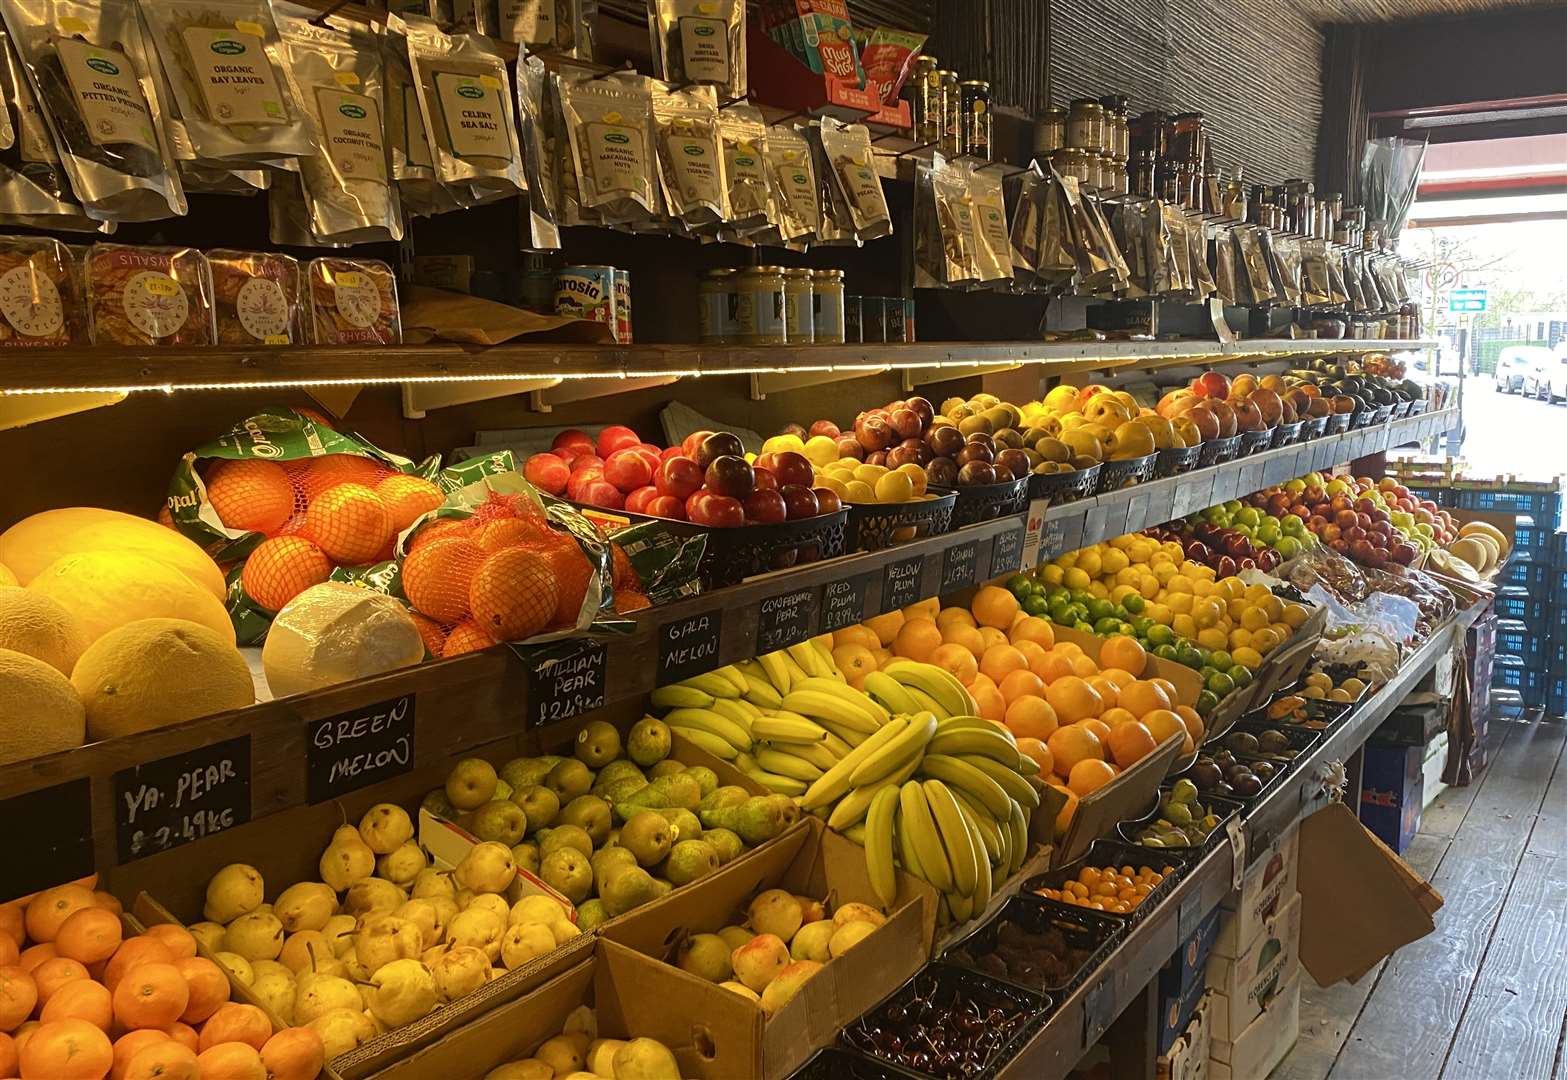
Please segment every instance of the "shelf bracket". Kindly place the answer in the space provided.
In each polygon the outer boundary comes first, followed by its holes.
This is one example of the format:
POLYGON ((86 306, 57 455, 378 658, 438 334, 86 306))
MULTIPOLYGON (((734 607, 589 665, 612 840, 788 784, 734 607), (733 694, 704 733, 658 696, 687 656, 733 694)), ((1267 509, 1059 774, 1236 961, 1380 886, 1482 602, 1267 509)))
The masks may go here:
POLYGON ((406 383, 402 385, 402 398, 403 414, 406 419, 423 419, 429 410, 443 408, 547 389, 558 385, 562 380, 556 377, 534 379, 455 381, 424 383, 406 383))
POLYGON ((901 374, 903 392, 907 394, 920 386, 956 379, 1004 373, 1019 369, 1022 365, 1013 361, 991 364, 955 365, 903 368, 901 374))
POLYGON ((529 391, 529 406, 533 411, 547 413, 557 406, 624 393, 670 385, 680 380, 678 375, 653 375, 641 377, 626 377, 615 379, 568 379, 552 380, 553 385, 529 391))
POLYGON ((889 370, 888 366, 834 370, 752 373, 750 377, 750 395, 752 400, 764 400, 769 393, 778 393, 882 374, 889 370))

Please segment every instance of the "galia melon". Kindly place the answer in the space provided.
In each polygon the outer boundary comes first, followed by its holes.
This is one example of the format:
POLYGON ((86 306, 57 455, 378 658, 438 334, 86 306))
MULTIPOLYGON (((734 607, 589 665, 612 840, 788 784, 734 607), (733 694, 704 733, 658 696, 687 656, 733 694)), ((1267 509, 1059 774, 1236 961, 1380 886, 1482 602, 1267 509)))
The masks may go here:
POLYGON ((1483 572, 1486 568, 1489 558, 1489 554, 1485 546, 1480 542, 1472 538, 1463 538, 1453 543, 1449 549, 1452 554, 1461 559, 1474 569, 1483 572))
POLYGON ((1490 538, 1496 545, 1500 554, 1504 557, 1511 549, 1505 534, 1495 526, 1485 521, 1473 521, 1464 524, 1459 528, 1458 538, 1466 538, 1472 535, 1482 535, 1490 538))
POLYGON ((72 675, 72 684, 86 709, 87 734, 94 740, 120 736, 244 707, 254 702, 254 685, 247 663, 233 644, 232 635, 225 638, 206 627, 183 619, 155 618, 132 621, 100 637, 81 656, 72 675))
POLYGON ((16 586, 20 584, 15 574, 7 567, 0 563, 0 586, 16 586))
POLYGON ((268 632, 261 656, 269 687, 274 697, 288 696, 420 663, 425 653, 424 641, 407 608, 389 596, 339 582, 326 582, 312 586, 288 602, 276 616, 268 632))
POLYGON ((85 710, 71 684, 59 671, 42 661, 15 651, 0 649, 0 763, 18 761, 80 746, 85 734, 85 710))
POLYGON ((89 551, 111 551, 148 556, 175 568, 221 603, 227 593, 223 575, 212 559, 193 542, 173 530, 154 521, 119 512, 89 507, 74 507, 41 512, 20 521, 0 535, 0 562, 12 571, 21 585, 27 585, 43 570, 62 556, 89 551))
POLYGON ((82 552, 62 557, 39 572, 27 586, 32 592, 52 598, 77 618, 90 643, 111 630, 135 620, 149 618, 183 618, 210 628, 231 645, 236 641, 232 625, 222 604, 181 572, 146 554, 108 550, 82 552))
POLYGON ((67 677, 88 643, 85 633, 76 619, 56 601, 17 586, 0 585, 0 648, 20 652, 45 662, 67 677))

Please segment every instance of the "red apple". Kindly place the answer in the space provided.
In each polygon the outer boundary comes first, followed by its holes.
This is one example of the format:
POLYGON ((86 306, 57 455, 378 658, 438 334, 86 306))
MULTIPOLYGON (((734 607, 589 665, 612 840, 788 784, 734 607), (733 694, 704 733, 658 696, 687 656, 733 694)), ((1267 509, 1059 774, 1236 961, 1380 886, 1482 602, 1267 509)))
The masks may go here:
POLYGON ((670 495, 659 495, 648 501, 644 512, 650 515, 665 518, 680 520, 685 520, 686 516, 684 501, 670 495))
MULTIPOLYGON (((728 497, 737 501, 745 499, 755 490, 755 476, 753 468, 743 457, 725 454, 715 458, 705 472, 705 484, 710 491, 719 496, 728 497)), ((709 510, 710 518, 713 511, 709 510)))
POLYGON ((695 459, 697 455, 697 450, 705 440, 715 432, 706 430, 699 430, 688 435, 681 443, 681 449, 685 456, 695 459))
POLYGON ((690 521, 699 524, 707 524, 705 504, 714 496, 704 488, 689 495, 684 502, 685 517, 690 521))
POLYGON ((956 462, 961 467, 972 462, 979 462, 987 464, 994 463, 995 455, 991 448, 980 442, 970 442, 963 447, 956 456, 956 462))
POLYGON ((588 468, 602 472, 604 461, 593 453, 585 453, 577 456, 570 462, 570 469, 573 474, 588 468))
POLYGON ((776 474, 771 469, 758 466, 753 466, 755 481, 754 490, 761 491, 776 491, 780 485, 776 474))
POLYGON ((625 499, 624 507, 628 512, 643 514, 648 513, 648 505, 655 499, 661 497, 656 487, 649 485, 637 489, 629 493, 625 499))
POLYGON ((526 479, 536 487, 553 495, 563 495, 572 470, 564 459, 552 453, 539 453, 531 456, 525 464, 524 473, 526 479))
POLYGON ((842 509, 842 502, 840 497, 833 489, 823 488, 813 488, 813 492, 817 498, 819 513, 825 514, 835 513, 842 509))
POLYGON ((770 524, 780 523, 788 519, 788 508, 784 496, 776 490, 755 490, 743 502, 744 514, 748 522, 770 524))
POLYGON ((809 460, 799 453, 786 451, 774 455, 774 463, 772 467, 780 486, 799 485, 809 486, 814 478, 814 471, 809 460))
POLYGON ((581 447, 593 452, 596 443, 593 438, 581 430, 572 428, 561 431, 552 439, 551 450, 556 452, 571 447, 581 447))
POLYGON ((744 459, 744 447, 737 435, 727 432, 719 432, 708 436, 702 442, 694 456, 697 463, 705 472, 716 458, 723 456, 732 456, 744 459))
POLYGON ((624 495, 616 486, 603 479, 593 479, 588 482, 583 489, 581 500, 587 504, 607 509, 621 509, 624 505, 624 495))
POLYGON ((737 498, 721 495, 709 495, 702 508, 706 519, 705 523, 711 527, 728 528, 738 527, 745 524, 745 514, 742 502, 737 498))
POLYGON ((829 420, 820 420, 813 422, 807 434, 812 437, 819 436, 824 436, 836 439, 842 433, 837 425, 829 420))
POLYGON ((703 481, 703 472, 691 457, 677 456, 666 460, 660 467, 655 476, 655 485, 661 494, 668 495, 684 500, 701 488, 703 481))
POLYGON ((840 435, 836 440, 837 447, 840 458, 851 458, 864 461, 865 449, 854 435, 840 435))
POLYGON ((630 493, 653 482, 654 469, 642 452, 633 447, 614 451, 604 463, 604 478, 624 493, 630 493))
POLYGON ((615 451, 639 445, 642 441, 635 431, 622 425, 611 425, 604 428, 599 434, 597 442, 597 451, 599 456, 606 459, 615 451))
POLYGON ((967 441, 955 427, 943 425, 931 428, 925 437, 925 442, 935 456, 939 456, 955 458, 967 441))
POLYGON ((661 461, 666 461, 674 457, 683 456, 687 456, 682 445, 677 445, 666 448, 660 454, 661 461))
POLYGON ((1214 371, 1208 371, 1194 378, 1191 387, 1192 392, 1200 397, 1212 399, 1223 400, 1229 396, 1230 386, 1230 380, 1220 372, 1214 371))

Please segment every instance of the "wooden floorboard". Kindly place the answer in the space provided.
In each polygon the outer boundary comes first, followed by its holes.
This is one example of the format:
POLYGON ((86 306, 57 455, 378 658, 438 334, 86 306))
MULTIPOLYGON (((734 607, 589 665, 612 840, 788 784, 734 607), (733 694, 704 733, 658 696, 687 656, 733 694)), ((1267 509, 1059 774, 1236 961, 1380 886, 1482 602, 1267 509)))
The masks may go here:
POLYGON ((1434 933, 1401 949, 1385 967, 1330 1074, 1330 1080, 1433 1080, 1439 1077, 1534 822, 1563 745, 1563 729, 1556 725, 1534 725, 1511 733, 1487 772, 1432 882, 1445 899, 1434 933))
MULTIPOLYGON (((1564 752, 1544 799, 1526 848, 1529 853, 1555 857, 1567 857, 1567 752, 1564 752)), ((1563 728, 1567 722, 1562 720, 1544 720, 1541 725, 1563 728)))

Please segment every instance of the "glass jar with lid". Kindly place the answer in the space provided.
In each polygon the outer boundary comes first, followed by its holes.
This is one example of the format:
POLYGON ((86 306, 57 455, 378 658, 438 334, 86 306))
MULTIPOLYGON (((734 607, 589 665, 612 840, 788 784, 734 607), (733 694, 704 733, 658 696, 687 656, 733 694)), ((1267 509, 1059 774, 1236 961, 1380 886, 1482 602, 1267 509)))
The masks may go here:
POLYGON ((1168 156, 1177 161, 1200 166, 1205 156, 1206 142, 1205 116, 1199 112, 1184 112, 1171 117, 1171 133, 1168 148, 1168 156))
POLYGON ((1233 221, 1247 221, 1248 209, 1247 193, 1242 166, 1237 165, 1230 176, 1223 181, 1223 195, 1222 212, 1224 217, 1233 221))
POLYGON ((756 266, 737 271, 735 278, 737 336, 740 343, 753 345, 787 344, 785 275, 782 266, 756 266))
POLYGON ((1162 160, 1166 157, 1170 130, 1170 118, 1165 112, 1153 110, 1144 113, 1129 122, 1130 146, 1134 156, 1139 152, 1146 151, 1151 152, 1156 160, 1162 160))
POLYGON ((912 126, 915 141, 930 145, 939 141, 941 115, 939 66, 935 57, 922 55, 915 59, 903 94, 910 101, 912 126))
POLYGON ((1157 160, 1153 151, 1145 149, 1137 151, 1129 165, 1128 182, 1130 193, 1147 198, 1154 198, 1157 194, 1157 160))
POLYGON ((1104 108, 1097 101, 1088 98, 1074 99, 1070 104, 1066 135, 1066 146, 1081 150, 1102 152, 1106 149, 1105 118, 1104 108))
POLYGON ((1114 159, 1126 160, 1129 153, 1129 132, 1128 99, 1125 95, 1112 94, 1103 96, 1099 100, 1105 111, 1106 123, 1106 152, 1114 159))
POLYGON ((1054 106, 1045 109, 1035 120, 1033 128, 1033 156, 1038 159, 1048 159, 1053 152, 1065 146, 1068 112, 1065 108, 1054 106))
POLYGON ((1074 147, 1062 147, 1053 152, 1050 157, 1051 163, 1057 173, 1063 176, 1073 176, 1081 183, 1089 182, 1087 156, 1085 151, 1074 147))
POLYGON ((717 268, 706 272, 698 286, 698 308, 700 341, 705 344, 732 343, 738 341, 738 326, 735 319, 735 270, 731 268, 717 268))
POLYGON ((846 339, 846 302, 843 270, 837 269, 819 269, 811 272, 811 285, 813 297, 813 325, 816 343, 844 343, 846 339))
POLYGON ((943 69, 938 72, 941 90, 941 123, 939 148, 943 154, 954 157, 962 153, 961 135, 961 102, 960 81, 956 72, 943 69))
POLYGON ((1103 155, 1091 150, 1081 152, 1084 163, 1083 184, 1085 189, 1097 191, 1103 189, 1104 185, 1103 166, 1103 155))
POLYGON ((813 273, 807 268, 791 268, 784 271, 785 294, 785 322, 787 339, 790 344, 806 344, 815 342, 813 273))

